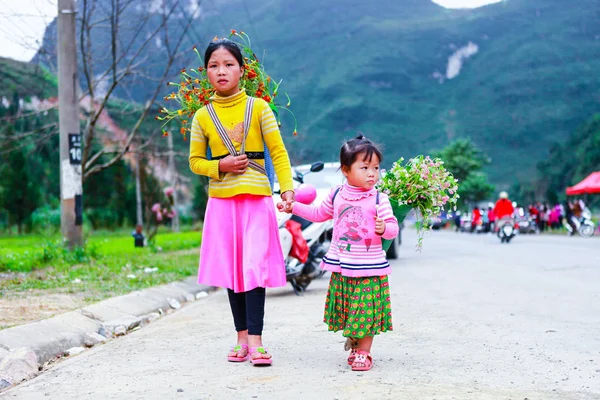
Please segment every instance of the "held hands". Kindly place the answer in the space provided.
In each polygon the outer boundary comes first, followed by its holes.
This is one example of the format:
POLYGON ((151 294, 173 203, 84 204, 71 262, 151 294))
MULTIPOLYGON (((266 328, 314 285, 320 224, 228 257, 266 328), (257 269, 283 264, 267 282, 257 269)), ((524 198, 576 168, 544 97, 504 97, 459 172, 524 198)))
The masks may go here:
POLYGON ((295 198, 294 192, 290 190, 285 192, 281 194, 282 201, 277 204, 277 207, 280 212, 285 212, 289 214, 292 213, 293 205, 295 198))
POLYGON ((219 172, 229 172, 239 174, 245 173, 249 165, 249 160, 246 154, 235 156, 229 155, 219 161, 219 172))

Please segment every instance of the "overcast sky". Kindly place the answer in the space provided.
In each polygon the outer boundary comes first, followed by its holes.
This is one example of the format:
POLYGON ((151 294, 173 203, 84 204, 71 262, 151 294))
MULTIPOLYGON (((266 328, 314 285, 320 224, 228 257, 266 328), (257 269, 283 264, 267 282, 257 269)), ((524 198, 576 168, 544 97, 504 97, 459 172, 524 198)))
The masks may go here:
POLYGON ((448 8, 474 8, 490 4, 495 3, 501 2, 503 0, 432 0, 433 2, 448 8))
MULTIPOLYGON (((57 12, 57 0, 0 0, 0 56, 26 61, 32 58, 40 44, 47 24, 51 22, 57 12)), ((473 8, 502 1, 503 0, 430 0, 445 7, 452 8, 473 8)))

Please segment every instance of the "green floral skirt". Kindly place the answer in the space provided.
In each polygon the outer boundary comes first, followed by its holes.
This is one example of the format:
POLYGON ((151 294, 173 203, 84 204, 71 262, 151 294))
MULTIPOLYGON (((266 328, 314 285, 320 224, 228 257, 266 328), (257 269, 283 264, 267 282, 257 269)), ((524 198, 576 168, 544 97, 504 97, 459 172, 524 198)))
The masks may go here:
POLYGON ((380 333, 393 330, 389 284, 387 275, 381 276, 355 278, 343 276, 339 273, 332 273, 326 300, 324 318, 324 322, 328 325, 329 331, 336 332, 342 330, 344 337, 362 338, 368 336, 374 336, 380 333))

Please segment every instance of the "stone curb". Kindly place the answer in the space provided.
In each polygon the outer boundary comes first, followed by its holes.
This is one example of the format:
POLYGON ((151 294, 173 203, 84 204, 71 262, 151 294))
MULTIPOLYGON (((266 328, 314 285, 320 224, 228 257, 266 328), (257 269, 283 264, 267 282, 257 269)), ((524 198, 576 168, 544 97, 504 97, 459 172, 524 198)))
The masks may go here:
POLYGON ((37 376, 46 364, 66 356, 78 354, 85 349, 140 328, 181 307, 183 303, 190 302, 205 297, 216 288, 196 283, 196 276, 184 280, 142 290, 105 300, 92 305, 47 319, 7 329, 0 331, 0 391, 37 376))

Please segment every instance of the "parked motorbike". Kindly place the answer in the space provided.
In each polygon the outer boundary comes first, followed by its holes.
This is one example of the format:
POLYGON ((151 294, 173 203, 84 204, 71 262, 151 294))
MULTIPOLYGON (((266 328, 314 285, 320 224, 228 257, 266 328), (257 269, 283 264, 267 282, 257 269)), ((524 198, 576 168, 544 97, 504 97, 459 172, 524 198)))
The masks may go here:
POLYGON ((478 234, 480 234, 485 233, 486 225, 482 220, 480 220, 475 224, 475 228, 473 230, 473 226, 471 227, 472 231, 478 234))
MULTIPOLYGON (((591 211, 586 208, 583 212, 580 219, 576 218, 571 218, 576 227, 576 231, 580 236, 588 238, 593 236, 595 232, 596 225, 591 219, 591 211)), ((564 224, 569 234, 572 234, 573 228, 565 220, 564 224)))
POLYGON ((513 237, 517 235, 517 229, 514 220, 506 218, 501 220, 496 223, 498 227, 497 234, 502 243, 510 243, 513 237))
MULTIPOLYGON (((320 223, 315 223, 294 215, 277 212, 280 238, 286 266, 286 278, 297 295, 305 291, 312 280, 319 278, 325 273, 320 267, 323 258, 327 252, 331 243, 328 232, 331 228, 331 220, 320 223), (294 254, 294 240, 305 240, 308 247, 308 254, 304 261, 298 258, 298 254, 294 254), (300 231, 301 238, 293 236, 300 231), (290 222, 300 225, 294 226, 290 222)), ((299 173, 293 178, 299 185, 296 189, 296 201, 306 204, 312 204, 316 197, 316 191, 313 186, 304 184, 304 174, 299 173)), ((323 168, 323 163, 315 163, 311 167, 310 172, 320 172, 323 168)), ((274 196, 274 203, 279 202, 279 196, 274 196)))
POLYGON ((519 233, 524 234, 539 234, 540 232, 539 227, 534 218, 528 215, 518 216, 516 222, 518 226, 519 233))
POLYGON ((463 232, 470 232, 472 225, 472 218, 470 214, 466 214, 461 217, 460 222, 460 231, 463 232))

